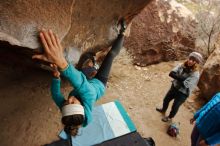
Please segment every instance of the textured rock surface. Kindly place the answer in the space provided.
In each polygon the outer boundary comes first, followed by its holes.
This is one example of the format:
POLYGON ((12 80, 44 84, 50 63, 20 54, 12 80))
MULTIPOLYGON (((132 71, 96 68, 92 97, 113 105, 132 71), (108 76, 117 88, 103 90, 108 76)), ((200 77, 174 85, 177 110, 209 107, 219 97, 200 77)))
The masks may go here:
POLYGON ((193 15, 190 11, 180 4, 176 3, 172 0, 168 2, 162 0, 158 1, 154 0, 134 19, 132 21, 131 33, 130 37, 126 39, 126 46, 131 54, 134 56, 134 63, 141 66, 145 66, 149 64, 157 63, 163 61, 176 60, 185 58, 188 54, 190 52, 195 48, 195 38, 193 37, 195 24, 193 20, 193 15))
POLYGON ((210 55, 206 62, 204 66, 204 68, 199 81, 198 86, 200 89, 200 97, 204 97, 208 99, 209 99, 215 94, 218 92, 220 92, 220 46, 217 46, 217 47, 214 52, 210 55))
POLYGON ((105 0, 100 1, 96 0, 91 1, 87 0, 80 1, 68 0, 63 1, 57 0, 51 0, 47 1, 43 0, 9 0, 5 1, 0 1, 0 47, 4 46, 4 48, 9 45, 13 45, 20 46, 19 50, 24 48, 34 49, 42 47, 40 46, 38 38, 38 33, 41 28, 51 29, 59 35, 57 36, 61 39, 64 46, 75 53, 74 57, 78 58, 82 51, 84 51, 96 46, 100 46, 109 45, 116 36, 117 34, 117 25, 118 21, 121 17, 125 17, 128 22, 145 7, 150 0, 115 0, 111 1, 105 0), (5 43, 8 43, 6 46, 5 43))
POLYGON ((0 1, 0 14, 1 12, 0 19, 1 23, 0 24, 0 40, 8 42, 13 45, 35 49, 41 46, 38 41, 38 31, 43 28, 49 29, 49 28, 55 31, 61 39, 67 34, 71 26, 71 20, 73 5, 73 0, 68 0, 62 1, 56 0, 52 1, 34 0, 29 0, 25 1, 21 0, 9 0, 5 1, 0 1))

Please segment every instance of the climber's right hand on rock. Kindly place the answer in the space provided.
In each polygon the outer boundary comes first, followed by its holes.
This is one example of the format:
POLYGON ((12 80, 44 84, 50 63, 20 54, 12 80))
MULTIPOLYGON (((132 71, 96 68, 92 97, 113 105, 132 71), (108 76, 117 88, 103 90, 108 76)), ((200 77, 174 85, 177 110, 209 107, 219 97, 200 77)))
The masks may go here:
POLYGON ((60 69, 62 69, 66 68, 68 64, 66 60, 63 55, 63 47, 61 45, 60 41, 56 35, 51 31, 53 30, 45 31, 47 30, 42 30, 40 33, 40 38, 44 48, 44 54, 37 54, 32 56, 33 59, 37 59, 45 61, 56 64, 60 69))

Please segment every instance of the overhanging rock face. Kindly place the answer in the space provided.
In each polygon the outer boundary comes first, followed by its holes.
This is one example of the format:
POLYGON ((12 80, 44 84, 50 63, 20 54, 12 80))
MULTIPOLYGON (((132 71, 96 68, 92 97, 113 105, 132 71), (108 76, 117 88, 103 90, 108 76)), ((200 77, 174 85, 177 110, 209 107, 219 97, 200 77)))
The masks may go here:
POLYGON ((48 28, 52 29, 57 32, 60 38, 63 38, 68 32, 70 28, 71 24, 71 18, 73 6, 73 0, 65 0, 65 3, 58 0, 50 1, 29 0, 25 1, 21 0, 10 0, 8 1, 1 1, 0 7, 1 13, 0 17, 1 25, 1 33, 0 37, 1 41, 6 41, 13 45, 35 49, 40 47, 38 40, 38 33, 40 29, 44 28, 48 28))
POLYGON ((38 37, 39 32, 42 28, 51 29, 55 32, 62 41, 63 46, 69 50, 74 50, 75 54, 74 59, 77 60, 82 52, 97 46, 105 46, 110 45, 112 41, 116 38, 118 30, 117 25, 119 19, 123 17, 129 22, 147 5, 150 0, 100 0, 67 0, 63 1, 57 0, 47 0, 49 1, 41 0, 8 0, 6 1, 0 1, 0 49, 8 49, 1 44, 8 43, 13 49, 14 45, 21 52, 23 48, 34 49, 38 49, 42 48, 38 37))

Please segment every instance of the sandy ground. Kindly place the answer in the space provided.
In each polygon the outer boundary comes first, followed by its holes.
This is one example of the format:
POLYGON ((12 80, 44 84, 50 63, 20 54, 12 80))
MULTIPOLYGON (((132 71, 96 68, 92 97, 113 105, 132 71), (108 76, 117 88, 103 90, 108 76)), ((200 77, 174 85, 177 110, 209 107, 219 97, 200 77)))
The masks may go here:
MULTIPOLYGON (((171 84, 171 80, 168 76, 169 71, 179 62, 162 63, 143 68, 139 68, 132 65, 131 60, 127 53, 123 49, 122 51, 115 61, 113 67, 107 88, 106 94, 97 104, 109 102, 118 99, 124 106, 142 136, 147 137, 153 137, 157 146, 190 146, 190 136, 193 126, 189 124, 189 120, 192 116, 193 107, 193 103, 185 103, 180 109, 174 121, 176 122, 180 122, 180 134, 178 138, 173 138, 167 135, 166 131, 168 124, 161 121, 162 115, 155 111, 155 107, 161 105, 163 98, 171 84)), ((62 128, 60 121, 60 112, 51 99, 50 92, 50 84, 51 78, 48 72, 32 70, 31 71, 21 70, 16 66, 10 67, 0 66, 0 116, 1 120, 0 125, 0 146, 37 146, 49 143, 54 140, 58 139, 57 135, 62 128)), ((66 95, 71 89, 69 84, 65 82, 62 86, 62 90, 66 95)))

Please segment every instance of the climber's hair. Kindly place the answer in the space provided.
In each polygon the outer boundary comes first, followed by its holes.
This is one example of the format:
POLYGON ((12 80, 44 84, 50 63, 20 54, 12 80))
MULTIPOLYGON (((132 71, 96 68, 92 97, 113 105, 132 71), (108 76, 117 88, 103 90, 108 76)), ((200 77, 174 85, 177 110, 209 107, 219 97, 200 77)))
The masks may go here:
POLYGON ((76 114, 74 115, 66 116, 62 117, 62 119, 61 120, 64 125, 64 131, 68 134, 73 135, 71 136, 76 136, 78 133, 79 125, 82 125, 84 120, 84 115, 80 114, 76 114))

